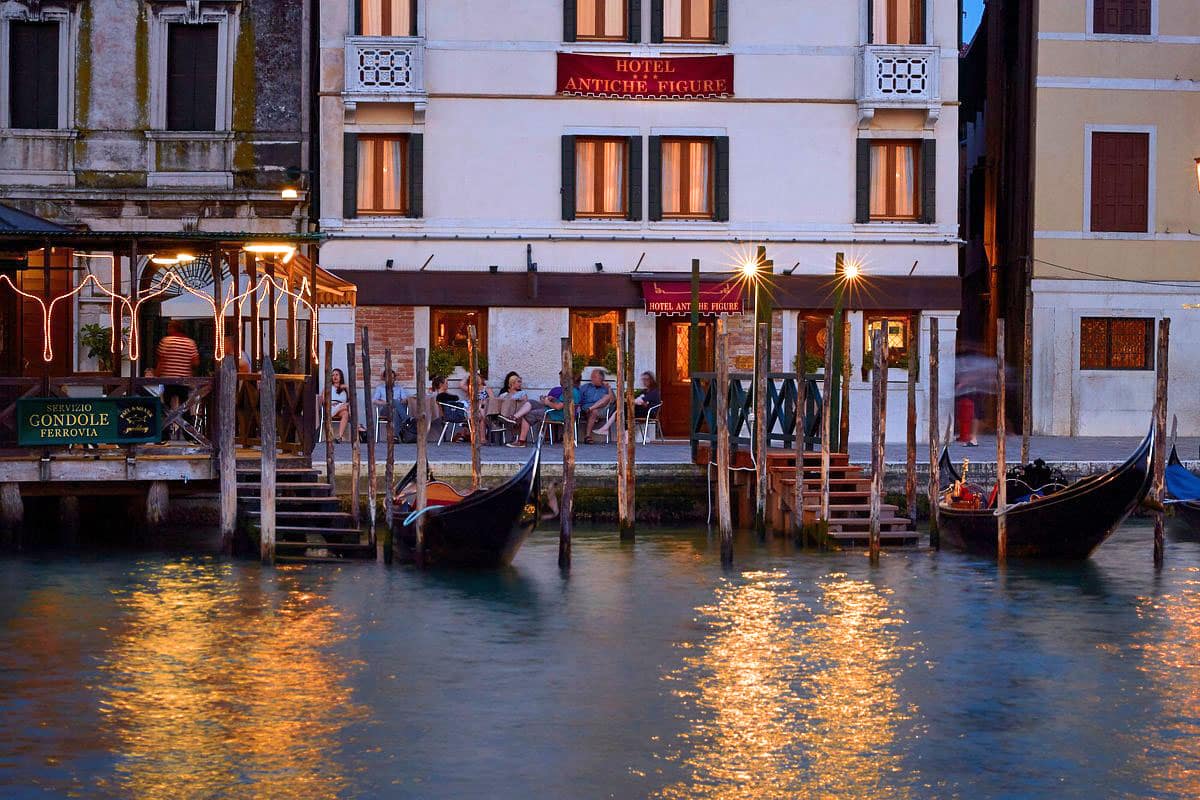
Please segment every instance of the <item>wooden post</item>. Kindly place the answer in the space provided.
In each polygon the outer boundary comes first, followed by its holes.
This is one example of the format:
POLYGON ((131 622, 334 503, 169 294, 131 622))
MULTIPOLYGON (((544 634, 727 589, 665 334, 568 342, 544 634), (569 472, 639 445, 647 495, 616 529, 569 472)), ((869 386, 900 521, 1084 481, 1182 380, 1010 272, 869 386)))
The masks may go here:
POLYGON ((216 444, 218 455, 218 469, 220 492, 220 531, 222 553, 232 554, 236 522, 237 500, 236 452, 235 448, 236 406, 239 354, 227 352, 220 366, 218 383, 216 444))
POLYGON ((263 359, 259 398, 261 453, 260 502, 260 556, 263 564, 273 564, 275 559, 276 521, 276 469, 277 447, 275 398, 276 394, 275 373, 271 359, 263 359))
MULTIPOLYGON (((324 350, 324 379, 325 425, 324 436, 326 444, 325 453, 326 479, 336 494, 334 426, 331 413, 332 409, 332 374, 333 342, 326 340, 324 350)), ((356 435, 356 431, 352 431, 352 435, 356 435)))
POLYGON ((147 488, 146 507, 146 515, 145 520, 148 528, 153 529, 163 524, 167 519, 169 507, 169 490, 166 481, 152 481, 147 488))
POLYGON ((634 404, 634 386, 636 379, 636 369, 635 322, 627 322, 628 333, 626 343, 628 361, 626 369, 626 391, 625 398, 627 427, 625 445, 626 480, 627 484, 625 494, 627 509, 628 529, 622 532, 622 538, 629 540, 633 540, 636 524, 636 446, 636 426, 634 404))
POLYGON ((1007 505, 1006 420, 1005 331, 1005 319, 998 318, 996 324, 996 405, 997 495, 996 509, 997 521, 997 555, 999 562, 1007 559, 1007 524, 1006 511, 1007 505))
POLYGON ((764 539, 766 534, 767 473, 768 425, 768 409, 767 394, 770 347, 769 334, 769 325, 760 321, 755 328, 756 345, 755 384, 753 388, 755 415, 754 442, 755 464, 755 529, 760 539, 764 539))
POLYGON ((834 320, 831 316, 826 323, 825 371, 823 385, 821 429, 820 496, 820 514, 819 525, 823 528, 828 524, 830 509, 830 466, 832 417, 831 398, 833 384, 834 358, 834 320))
POLYGON ((1156 365, 1156 390, 1154 412, 1154 420, 1153 481, 1152 490, 1157 509, 1154 513, 1154 564, 1157 569, 1163 567, 1165 552, 1165 519, 1163 502, 1165 493, 1166 421, 1168 405, 1170 318, 1162 318, 1159 323, 1158 341, 1156 365))
POLYGON ((573 360, 570 337, 562 337, 561 342, 561 364, 560 383, 562 390, 564 425, 562 439, 563 455, 562 468, 563 472, 562 495, 559 506, 560 514, 560 532, 558 564, 561 569, 569 569, 571 565, 571 545, 573 518, 573 505, 575 454, 573 428, 576 411, 573 398, 573 360))
MULTIPOLYGON (((415 510, 425 509, 427 502, 428 458, 428 441, 429 417, 426 390, 426 375, 427 365, 425 348, 417 348, 415 356, 416 396, 418 409, 417 420, 417 436, 416 491, 415 510)), ((424 558, 424 517, 419 517, 416 521, 416 563, 422 566, 424 558)))
POLYGON ((909 517, 915 529, 917 521, 917 488, 916 465, 917 437, 917 376, 919 365, 919 334, 920 314, 914 314, 910 317, 907 338, 908 356, 908 382, 906 444, 906 501, 909 517))
MULTIPOLYGON (((700 370, 700 329, 699 324, 700 316, 699 309, 700 287, 700 259, 692 259, 691 266, 691 291, 689 325, 689 353, 688 372, 690 380, 700 370)), ((696 419, 699 409, 696 408, 696 395, 693 391, 689 400, 692 420, 696 419)), ((691 453, 694 461, 697 454, 697 440, 692 438, 691 453)))
POLYGON ((15 482, 0 483, 0 529, 14 531, 20 528, 23 523, 24 515, 24 508, 19 484, 15 482))
POLYGON ((940 484, 940 443, 938 439, 939 426, 939 319, 935 316, 930 316, 929 348, 929 372, 928 381, 929 399, 928 422, 929 458, 929 477, 928 492, 930 507, 930 546, 934 548, 940 547, 940 536, 938 528, 939 518, 940 484))
MULTIPOLYGON (((468 328, 469 376, 469 404, 470 422, 469 427, 471 450, 471 491, 479 490, 481 482, 481 448, 483 433, 483 426, 480 413, 479 396, 481 389, 479 382, 478 343, 478 333, 475 325, 470 325, 468 328)), ((568 418, 564 416, 564 438, 570 422, 568 418)))
POLYGON ((632 526, 628 516, 628 503, 627 499, 628 483, 628 455, 625 445, 625 437, 631 422, 627 417, 627 410, 625 399, 628 370, 626 332, 623 325, 618 325, 617 340, 616 381, 614 402, 615 424, 617 483, 617 508, 619 536, 622 540, 626 539, 632 526))
POLYGON ((797 324, 796 369, 796 407, 794 429, 795 482, 793 501, 793 534, 799 542, 804 530, 803 519, 805 432, 805 410, 807 399, 807 386, 805 365, 807 357, 806 347, 807 321, 802 317, 798 317, 797 324))
POLYGON ((1021 464, 1030 464, 1030 439, 1032 423, 1032 366, 1033 300, 1031 287, 1027 281, 1025 296, 1024 334, 1022 346, 1022 421, 1021 464))
POLYGON ((840 414, 838 443, 840 452, 849 454, 850 404, 851 365, 851 327, 848 312, 843 321, 842 352, 840 356, 842 360, 841 401, 839 408, 840 414))
POLYGON ((874 334, 872 348, 874 361, 872 375, 872 423, 873 427, 872 478, 870 497, 869 557, 872 564, 878 564, 880 555, 880 519, 884 484, 886 429, 887 383, 887 339, 885 327, 881 326, 874 334))
MULTIPOLYGON (((357 378, 355 346, 351 341, 347 346, 347 386, 351 433, 351 455, 350 498, 351 512, 356 525, 361 525, 360 490, 361 457, 358 431, 359 417, 357 405, 357 378)), ((371 412, 371 402, 369 397, 364 399, 364 412, 369 420, 371 412)))
POLYGON ((263 358, 262 353, 261 311, 259 303, 260 288, 258 283, 259 279, 258 268, 258 256, 252 254, 247 258, 248 267, 252 264, 252 274, 248 274, 248 289, 251 293, 247 296, 251 304, 252 337, 251 342, 251 360, 252 369, 261 372, 263 358))
MULTIPOLYGON (((367 493, 368 515, 370 526, 370 540, 373 545, 376 539, 375 532, 377 509, 376 460, 377 428, 375 413, 384 412, 390 421, 392 414, 392 397, 387 395, 383 408, 366 415, 367 448, 367 493)), ((372 385, 372 367, 370 359, 369 334, 368 328, 364 326, 362 330, 362 378, 364 394, 364 404, 370 404, 373 398, 372 385)))
POLYGON ((716 353, 717 368, 715 394, 716 401, 717 467, 717 496, 719 526, 721 542, 721 560, 723 565, 731 565, 733 560, 733 541, 729 478, 730 454, 730 437, 728 421, 729 371, 728 344, 724 318, 717 322, 716 353))
POLYGON ((276 268, 276 257, 272 255, 266 262, 266 273, 269 279, 268 286, 268 331, 267 335, 268 349, 267 359, 274 359, 278 351, 277 328, 278 322, 277 299, 275 280, 276 268))
MULTIPOLYGON (((392 415, 387 416, 386 433, 386 456, 384 472, 385 495, 384 500, 384 508, 386 532, 384 538, 389 538, 393 529, 394 503, 395 437, 394 425, 392 415)), ((394 389, 394 377, 392 365, 392 356, 390 348, 384 348, 385 388, 386 396, 391 399, 394 389)), ((377 560, 382 561, 389 557, 391 553, 390 548, 385 546, 383 539, 377 539, 377 560)))

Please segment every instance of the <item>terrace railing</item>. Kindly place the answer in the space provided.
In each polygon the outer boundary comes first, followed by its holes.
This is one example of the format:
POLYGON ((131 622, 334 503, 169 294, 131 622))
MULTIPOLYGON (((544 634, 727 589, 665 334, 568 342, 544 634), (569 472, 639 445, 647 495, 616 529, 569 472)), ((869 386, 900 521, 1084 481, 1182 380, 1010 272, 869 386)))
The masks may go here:
MULTIPOLYGON (((754 419, 753 375, 749 373, 730 373, 727 389, 728 396, 728 419, 731 447, 752 446, 758 423, 767 425, 768 446, 794 447, 798 419, 804 419, 801 429, 806 449, 813 449, 820 445, 820 421, 822 401, 819 383, 813 375, 805 376, 807 390, 805 406, 801 414, 797 414, 798 384, 796 373, 769 373, 767 383, 766 412, 763 420, 754 419)), ((694 449, 701 442, 716 446, 716 374, 711 372, 695 373, 692 382, 692 410, 690 438, 694 449)))

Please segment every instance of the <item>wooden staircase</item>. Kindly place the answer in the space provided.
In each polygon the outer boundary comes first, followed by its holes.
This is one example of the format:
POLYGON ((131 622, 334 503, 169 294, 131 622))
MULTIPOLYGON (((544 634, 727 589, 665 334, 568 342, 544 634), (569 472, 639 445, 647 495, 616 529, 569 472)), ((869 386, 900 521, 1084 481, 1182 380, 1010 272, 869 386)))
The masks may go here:
MULTIPOLYGON (((869 542, 871 477, 864 475, 863 467, 850 465, 847 453, 831 453, 830 458, 830 498, 828 538, 841 545, 865 545, 869 542)), ((775 531, 791 531, 794 519, 795 467, 794 452, 775 451, 768 454, 768 523, 775 531)), ((820 452, 805 452, 804 457, 802 523, 815 524, 819 521, 821 499, 820 452)), ((917 544, 919 536, 909 519, 898 515, 898 506, 886 503, 881 505, 880 538, 882 543, 892 545, 917 544)))
MULTIPOLYGON (((296 457, 280 457, 276 471, 276 562, 333 562, 353 560, 375 560, 375 548, 350 514, 343 511, 331 484, 320 476, 307 459, 296 457)), ((257 460, 239 460, 237 466, 238 514, 250 528, 257 530, 260 516, 261 467, 257 460)))

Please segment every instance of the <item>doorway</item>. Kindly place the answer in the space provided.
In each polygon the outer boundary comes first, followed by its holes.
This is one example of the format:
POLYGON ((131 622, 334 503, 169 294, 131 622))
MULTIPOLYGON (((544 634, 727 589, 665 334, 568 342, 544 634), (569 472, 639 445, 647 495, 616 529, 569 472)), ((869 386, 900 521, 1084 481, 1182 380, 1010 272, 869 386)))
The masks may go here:
MULTIPOLYGON (((664 437, 687 438, 690 434, 691 394, 691 376, 689 368, 689 319, 680 317, 659 317, 657 321, 657 368, 663 404, 660 415, 660 423, 664 437)), ((705 372, 714 370, 715 321, 711 317, 700 320, 700 348, 699 371, 705 372)))

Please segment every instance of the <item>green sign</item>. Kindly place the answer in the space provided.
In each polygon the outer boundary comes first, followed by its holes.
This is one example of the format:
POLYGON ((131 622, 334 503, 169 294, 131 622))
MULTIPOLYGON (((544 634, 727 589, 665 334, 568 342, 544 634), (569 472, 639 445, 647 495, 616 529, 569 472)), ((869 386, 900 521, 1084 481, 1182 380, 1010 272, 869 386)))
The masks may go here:
POLYGON ((79 444, 127 444, 157 442, 161 438, 162 404, 160 399, 155 397, 126 397, 102 398, 26 398, 17 401, 18 430, 18 444, 27 446, 79 444))

